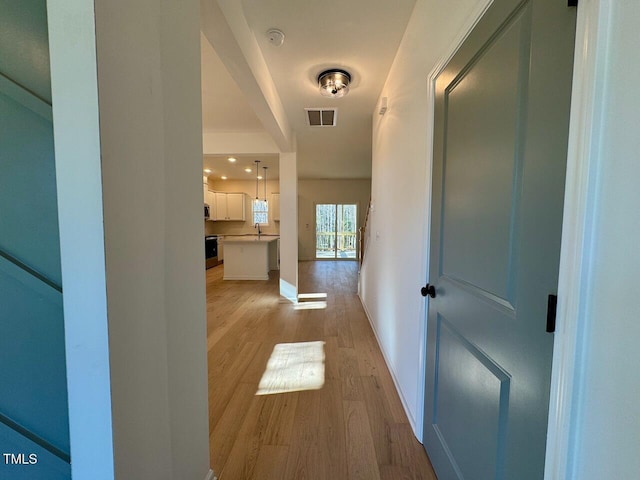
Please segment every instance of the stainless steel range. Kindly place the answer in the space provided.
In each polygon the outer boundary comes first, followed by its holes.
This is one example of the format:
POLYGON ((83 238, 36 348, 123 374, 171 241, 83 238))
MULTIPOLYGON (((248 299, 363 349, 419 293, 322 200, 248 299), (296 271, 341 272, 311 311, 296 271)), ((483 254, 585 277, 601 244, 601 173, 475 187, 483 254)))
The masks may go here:
POLYGON ((206 267, 207 269, 215 266, 221 263, 218 259, 218 239, 217 235, 206 235, 205 238, 205 249, 206 267))

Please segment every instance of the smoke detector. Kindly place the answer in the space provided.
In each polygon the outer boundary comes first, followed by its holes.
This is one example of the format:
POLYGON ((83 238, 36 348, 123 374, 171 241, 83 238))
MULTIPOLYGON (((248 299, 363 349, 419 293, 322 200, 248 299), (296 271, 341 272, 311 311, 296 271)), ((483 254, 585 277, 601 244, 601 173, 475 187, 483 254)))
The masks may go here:
POLYGON ((267 36, 269 43, 276 47, 281 47, 284 42, 285 35, 281 30, 274 28, 267 30, 267 36))

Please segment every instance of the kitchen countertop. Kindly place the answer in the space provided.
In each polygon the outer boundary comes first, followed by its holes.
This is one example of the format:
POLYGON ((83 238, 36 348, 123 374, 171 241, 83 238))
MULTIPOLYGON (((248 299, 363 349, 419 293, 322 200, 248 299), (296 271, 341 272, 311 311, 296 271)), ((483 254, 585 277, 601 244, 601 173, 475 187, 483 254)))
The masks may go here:
POLYGON ((278 239, 280 235, 253 235, 249 234, 247 235, 227 236, 226 234, 224 237, 224 242, 227 243, 234 243, 232 242, 241 243, 255 242, 264 243, 268 243, 278 239))

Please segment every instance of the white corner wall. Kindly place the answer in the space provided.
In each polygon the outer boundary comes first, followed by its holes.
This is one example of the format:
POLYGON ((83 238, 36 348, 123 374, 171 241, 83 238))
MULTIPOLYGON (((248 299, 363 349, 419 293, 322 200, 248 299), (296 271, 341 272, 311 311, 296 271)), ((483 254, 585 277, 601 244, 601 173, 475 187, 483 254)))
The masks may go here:
POLYGON ((430 178, 428 131, 431 108, 427 99, 427 76, 451 48, 460 31, 486 2, 479 0, 418 0, 381 95, 388 98, 388 110, 383 117, 374 112, 373 127, 372 190, 373 209, 368 227, 370 237, 361 276, 361 297, 394 379, 415 434, 420 438, 422 433, 422 398, 424 351, 424 300, 419 290, 427 279, 427 240, 430 178))
POLYGON ((293 302, 297 302, 298 288, 298 236, 297 175, 297 154, 293 152, 280 153, 280 163, 279 167, 280 175, 280 280, 280 295, 293 302))
POLYGON ((585 287, 581 293, 584 310, 579 322, 580 337, 576 359, 579 380, 575 416, 572 420, 572 437, 569 451, 570 479, 579 480, 621 479, 640 478, 640 377, 638 373, 640 354, 638 343, 640 336, 640 298, 638 294, 640 225, 638 221, 640 165, 637 154, 640 150, 640 97, 635 93, 640 72, 640 57, 638 53, 638 26, 640 22, 640 2, 603 0, 599 8, 603 21, 597 27, 604 38, 604 55, 598 59, 597 71, 604 81, 593 115, 595 120, 591 157, 597 173, 595 191, 592 196, 590 239, 591 256, 583 259, 588 268, 584 275, 585 287))
POLYGON ((202 140, 200 82, 199 1, 189 0, 176 3, 162 0, 96 0, 96 38, 104 219, 115 477, 119 479, 167 479, 202 480, 209 473, 205 298, 202 210, 202 140))

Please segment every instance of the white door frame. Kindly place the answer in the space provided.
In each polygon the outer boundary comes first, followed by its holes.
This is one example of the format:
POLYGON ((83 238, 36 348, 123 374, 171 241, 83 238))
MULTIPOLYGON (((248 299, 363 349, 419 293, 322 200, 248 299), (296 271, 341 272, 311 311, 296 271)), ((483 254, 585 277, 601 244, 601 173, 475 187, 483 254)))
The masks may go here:
MULTIPOLYGON (((598 133, 602 123, 602 94, 604 87, 602 65, 610 31, 609 18, 611 0, 579 0, 577 18, 568 146, 558 291, 557 328, 555 332, 545 465, 545 479, 572 478, 570 457, 575 441, 574 412, 579 395, 580 359, 582 348, 580 335, 589 269, 592 246, 593 203, 595 199, 595 177, 603 160, 597 156, 599 144, 598 133)), ((435 93, 435 80, 445 67, 494 0, 483 0, 471 14, 449 49, 427 77, 428 116, 427 143, 429 147, 427 154, 427 206, 425 251, 429 251, 431 180, 435 93)), ((427 306, 425 301, 421 322, 421 334, 418 403, 422 408, 417 411, 416 428, 418 436, 422 441, 425 392, 427 306)), ((428 278, 428 255, 425 255, 423 275, 428 278)))

